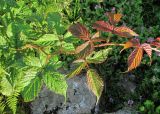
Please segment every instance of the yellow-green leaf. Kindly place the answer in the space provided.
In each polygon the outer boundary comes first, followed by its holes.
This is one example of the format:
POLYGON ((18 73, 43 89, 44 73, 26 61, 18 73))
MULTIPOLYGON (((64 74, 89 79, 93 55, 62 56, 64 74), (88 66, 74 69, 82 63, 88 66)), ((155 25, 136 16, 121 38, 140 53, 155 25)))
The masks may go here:
POLYGON ((72 78, 77 75, 83 70, 81 69, 84 69, 86 65, 86 63, 79 63, 81 64, 77 67, 75 68, 77 69, 75 69, 70 73, 65 77, 67 78, 72 78))
POLYGON ((103 90, 104 83, 103 82, 98 73, 93 69, 89 69, 87 72, 87 82, 89 87, 96 96, 97 98, 97 103, 99 99, 103 90))
POLYGON ((37 97, 39 92, 40 92, 42 84, 41 78, 39 78, 38 76, 36 77, 33 79, 32 79, 31 83, 26 86, 22 92, 22 97, 23 97, 25 102, 28 102, 33 100, 37 97))
POLYGON ((95 51, 88 56, 86 58, 87 63, 96 63, 94 64, 98 63, 101 63, 105 61, 107 58, 110 51, 111 53, 112 48, 106 48, 108 49, 104 49, 96 52, 95 51))
POLYGON ((65 76, 64 75, 57 72, 49 72, 47 73, 46 74, 43 78, 45 85, 46 83, 47 88, 53 91, 58 94, 63 95, 65 98, 66 101, 66 96, 67 86, 68 88, 67 83, 65 79, 65 76))

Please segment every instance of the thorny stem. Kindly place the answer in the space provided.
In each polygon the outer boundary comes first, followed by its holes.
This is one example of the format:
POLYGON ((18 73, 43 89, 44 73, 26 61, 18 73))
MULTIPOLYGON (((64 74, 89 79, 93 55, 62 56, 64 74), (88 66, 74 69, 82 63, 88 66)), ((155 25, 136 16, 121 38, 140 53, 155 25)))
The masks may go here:
POLYGON ((120 44, 110 43, 107 43, 103 44, 96 45, 93 47, 98 47, 111 46, 124 46, 126 44, 120 44))
POLYGON ((43 47, 38 46, 36 45, 30 44, 26 44, 25 46, 20 49, 15 49, 18 51, 24 50, 28 48, 33 48, 41 51, 46 55, 47 55, 49 54, 45 52, 43 48, 43 47))

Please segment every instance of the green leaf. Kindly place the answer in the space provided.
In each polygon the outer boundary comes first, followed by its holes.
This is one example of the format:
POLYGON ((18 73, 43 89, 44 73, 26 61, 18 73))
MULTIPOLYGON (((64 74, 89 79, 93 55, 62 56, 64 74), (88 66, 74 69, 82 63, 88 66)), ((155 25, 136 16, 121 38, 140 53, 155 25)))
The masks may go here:
POLYGON ((19 94, 15 95, 14 95, 7 97, 7 101, 8 107, 12 110, 13 114, 16 114, 17 107, 18 97, 17 99, 18 95, 19 94))
POLYGON ((104 87, 103 81, 100 77, 98 73, 93 69, 89 69, 87 72, 87 82, 89 87, 96 96, 97 98, 97 103, 99 99, 103 90, 103 85, 104 87))
POLYGON ((140 112, 144 112, 145 111, 145 107, 143 106, 142 106, 139 108, 140 112))
POLYGON ((44 35, 37 40, 35 41, 33 41, 33 43, 38 45, 45 46, 54 46, 57 41, 59 41, 58 36, 54 34, 46 34, 44 35))
POLYGON ((2 95, 10 96, 14 91, 14 90, 10 81, 9 81, 11 77, 10 78, 10 74, 8 74, 1 66, 0 68, 0 93, 4 94, 2 95))
POLYGON ((156 113, 159 114, 160 112, 160 104, 156 109, 156 113))
POLYGON ((84 69, 86 65, 86 63, 79 63, 81 64, 77 67, 70 73, 65 77, 68 78, 72 78, 77 75, 83 70, 81 69, 84 69))
POLYGON ((41 65, 43 65, 38 57, 33 57, 29 56, 25 58, 24 61, 26 65, 34 67, 39 67, 39 68, 43 66, 41 65))
POLYGON ((0 45, 0 46, 3 45, 1 46, 6 45, 6 39, 4 37, 0 36, 0 42, 1 40, 0 45))
POLYGON ((71 32, 67 32, 64 34, 64 38, 68 38, 72 37, 72 36, 71 32))
POLYGON ((106 49, 101 50, 97 52, 95 52, 95 51, 88 56, 86 57, 87 63, 95 63, 95 64, 104 62, 107 58, 109 53, 111 52, 112 48, 108 48, 106 49))
POLYGON ((23 75, 21 80, 22 81, 18 83, 22 85, 20 85, 24 90, 24 87, 28 86, 31 82, 33 78, 34 79, 36 77, 37 73, 38 72, 34 69, 29 69, 21 74, 23 75))
POLYGON ((62 42, 62 50, 67 53, 67 52, 71 52, 75 51, 74 45, 72 43, 62 42))
POLYGON ((154 107, 154 102, 150 100, 146 100, 144 103, 144 106, 149 110, 153 109, 154 107))
POLYGON ((53 13, 49 13, 47 19, 48 24, 48 28, 51 30, 53 30, 53 29, 57 31, 55 32, 59 35, 62 35, 65 31, 66 30, 61 24, 61 15, 60 14, 56 12, 51 12, 53 13))
POLYGON ((7 31, 6 32, 8 36, 8 37, 12 37, 13 36, 13 32, 12 29, 13 23, 10 23, 7 27, 7 31))
POLYGON ((4 99, 3 96, 0 96, 0 112, 2 112, 2 114, 3 114, 3 112, 5 108, 6 105, 3 99, 4 99))
POLYGON ((1 78, 1 80, 0 84, 1 82, 0 89, 1 87, 0 91, 3 95, 10 96, 14 91, 14 90, 11 83, 10 82, 7 78, 8 77, 4 76, 1 78))
POLYGON ((37 97, 39 92, 40 92, 42 84, 41 78, 39 78, 38 76, 30 81, 32 82, 26 86, 22 92, 22 97, 23 97, 25 102, 28 102, 33 100, 37 97))
POLYGON ((45 83, 48 88, 58 94, 63 95, 64 95, 64 96, 66 100, 66 96, 67 86, 68 88, 65 78, 65 76, 57 72, 50 72, 46 73, 46 74, 43 78, 45 83))
POLYGON ((47 16, 49 12, 50 13, 57 12, 61 12, 62 10, 63 9, 59 7, 61 7, 61 5, 57 3, 53 3, 55 4, 48 5, 45 12, 45 16, 47 16))

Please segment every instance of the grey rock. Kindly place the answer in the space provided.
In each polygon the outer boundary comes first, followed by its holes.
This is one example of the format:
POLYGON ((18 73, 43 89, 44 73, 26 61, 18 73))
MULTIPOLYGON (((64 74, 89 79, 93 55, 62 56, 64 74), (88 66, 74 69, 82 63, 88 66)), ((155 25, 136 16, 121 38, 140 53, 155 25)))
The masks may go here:
POLYGON ((44 86, 42 90, 39 95, 39 96, 36 100, 31 103, 32 105, 31 110, 32 108, 32 114, 42 114, 45 112, 50 114, 54 113, 61 114, 87 114, 91 113, 91 109, 93 109, 96 103, 96 98, 93 93, 89 90, 87 85, 86 82, 86 77, 84 76, 76 76, 75 78, 71 79, 68 80, 68 81, 67 100, 65 104, 64 101, 64 97, 60 95, 53 93, 55 92, 50 91, 45 87, 44 86))

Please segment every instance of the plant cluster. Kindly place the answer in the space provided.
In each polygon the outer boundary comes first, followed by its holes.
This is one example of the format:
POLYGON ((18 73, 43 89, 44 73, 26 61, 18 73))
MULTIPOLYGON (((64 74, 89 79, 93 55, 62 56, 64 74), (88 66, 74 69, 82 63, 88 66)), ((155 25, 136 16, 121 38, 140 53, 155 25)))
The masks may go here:
POLYGON ((67 33, 68 24, 62 22, 63 18, 61 13, 64 7, 67 7, 70 1, 69 0, 65 2, 61 1, 39 1, 35 0, 27 1, 20 0, 16 1, 12 0, 0 0, 0 38, 1 42, 0 43, 0 94, 1 92, 0 101, 0 112, 7 111, 5 112, 10 113, 9 108, 11 109, 14 114, 16 113, 17 105, 19 105, 19 102, 28 102, 34 100, 38 95, 44 83, 48 88, 56 93, 66 96, 67 85, 64 74, 61 74, 57 69, 61 68, 66 62, 61 60, 61 54, 67 54, 74 50, 73 42, 69 42, 72 38, 71 34, 67 33), (64 3, 62 6, 62 2, 64 3))
POLYGON ((94 23, 93 28, 97 29, 98 31, 102 31, 107 32, 118 35, 121 37, 129 38, 130 39, 126 42, 122 44, 105 41, 99 34, 99 32, 95 33, 91 38, 89 31, 82 25, 80 23, 74 24, 69 28, 69 31, 75 36, 85 41, 85 42, 76 48, 75 53, 77 54, 81 52, 84 53, 73 63, 81 63, 81 65, 75 70, 70 74, 66 77, 70 78, 78 74, 82 69, 87 68, 87 78, 88 84, 90 88, 97 97, 99 99, 100 96, 103 89, 103 85, 102 81, 98 76, 98 75, 95 70, 89 68, 89 63, 93 63, 96 64, 104 62, 107 58, 108 52, 112 48, 102 49, 99 51, 94 51, 96 47, 116 46, 123 46, 123 48, 121 52, 125 49, 133 47, 134 49, 131 53, 128 58, 128 69, 126 72, 130 71, 134 69, 140 65, 143 55, 144 50, 151 60, 152 52, 153 51, 160 52, 157 48, 160 48, 160 39, 159 37, 149 43, 143 43, 141 44, 138 38, 139 35, 137 34, 129 28, 125 26, 120 26, 116 27, 116 25, 120 20, 122 16, 121 14, 117 13, 117 14, 109 12, 105 13, 109 18, 109 22, 102 21, 98 21, 94 23), (100 42, 100 44, 95 43, 100 42), (105 43, 101 43, 101 42, 103 42, 105 43), (81 51, 85 50, 84 51, 84 52, 81 51))
POLYGON ((15 1, 11 0, 0 0, 0 40, 1 38, 0 47, 0 90, 1 94, 0 99, 0 112, 7 111, 9 107, 14 114, 17 112, 17 105, 19 101, 29 102, 34 100, 38 95, 43 85, 58 94, 62 95, 66 98, 67 85, 66 78, 71 78, 79 74, 84 68, 87 72, 87 82, 90 89, 97 97, 97 102, 98 102, 103 90, 104 83, 102 77, 98 73, 95 68, 92 67, 92 64, 99 64, 105 62, 107 58, 114 49, 112 46, 119 46, 123 47, 122 51, 129 48, 134 48, 128 58, 128 68, 127 72, 131 71, 139 66, 144 55, 144 51, 149 56, 151 62, 152 60, 152 51, 160 52, 160 37, 141 43, 141 39, 138 34, 128 27, 124 26, 118 26, 117 23, 121 20, 122 14, 120 13, 115 13, 114 11, 105 13, 104 18, 107 16, 110 19, 107 21, 97 21, 93 24, 93 28, 96 30, 95 34, 91 34, 85 26, 79 23, 76 23, 70 26, 70 22, 74 22, 75 20, 79 19, 78 12, 80 12, 80 1, 76 0, 74 8, 74 11, 69 10, 70 0, 65 1, 61 0, 40 1, 34 0, 27 1, 19 0, 15 1), (63 74, 59 71, 67 62, 62 58, 69 56, 77 59, 73 62, 77 65, 73 71, 67 75, 63 74), (113 42, 112 39, 112 35, 115 35, 119 37, 128 38, 126 42, 121 43, 113 42), (104 32, 108 34, 108 38, 102 37, 104 32), (81 46, 78 42, 82 42, 81 46))

